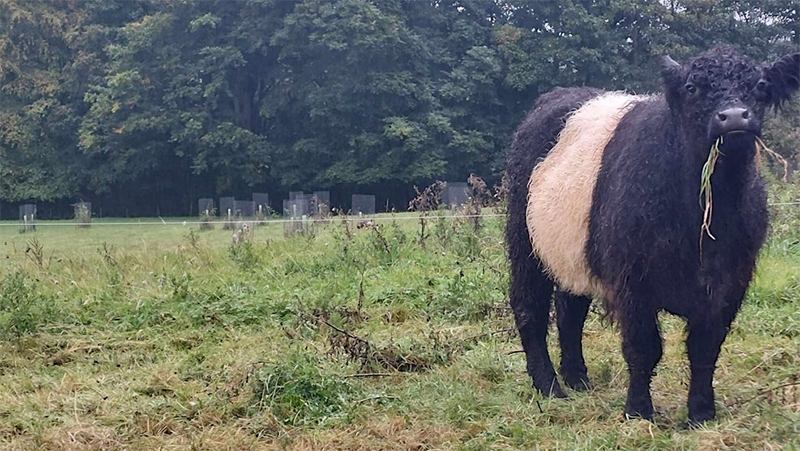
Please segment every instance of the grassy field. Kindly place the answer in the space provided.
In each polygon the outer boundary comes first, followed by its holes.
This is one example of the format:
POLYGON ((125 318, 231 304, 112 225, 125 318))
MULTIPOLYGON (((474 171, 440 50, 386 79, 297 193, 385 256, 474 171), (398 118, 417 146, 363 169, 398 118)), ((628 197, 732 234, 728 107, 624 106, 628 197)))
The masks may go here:
POLYGON ((335 220, 305 236, 283 238, 282 224, 254 227, 252 239, 232 246, 230 230, 199 231, 196 224, 95 225, 84 230, 67 223, 40 223, 36 233, 19 234, 15 226, 0 225, 0 449, 27 450, 451 450, 720 450, 800 450, 800 242, 795 212, 782 213, 762 257, 756 279, 722 353, 716 377, 719 420, 697 430, 685 430, 688 371, 683 342, 683 321, 662 315, 666 351, 652 386, 657 413, 655 423, 622 419, 627 377, 616 328, 603 323, 597 310, 590 314, 585 331, 586 362, 597 389, 562 400, 542 399, 531 387, 507 302, 507 272, 499 218, 483 218, 477 229, 473 220, 428 219, 424 243, 420 243, 418 222, 407 217, 382 217, 378 227, 335 220))

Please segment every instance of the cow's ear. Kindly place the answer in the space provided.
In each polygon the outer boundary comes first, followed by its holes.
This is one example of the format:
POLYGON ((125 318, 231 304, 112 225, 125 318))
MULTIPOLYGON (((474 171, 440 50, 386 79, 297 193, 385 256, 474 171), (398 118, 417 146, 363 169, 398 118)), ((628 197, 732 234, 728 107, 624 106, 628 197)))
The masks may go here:
POLYGON ((680 90, 683 85, 683 69, 681 65, 670 57, 664 55, 661 59, 661 72, 664 85, 666 98, 670 108, 675 109, 679 103, 680 99, 680 90))
POLYGON ((779 107, 786 101, 790 100, 792 94, 800 88, 800 53, 786 55, 776 61, 769 67, 765 69, 763 78, 760 82, 766 82, 769 94, 770 101, 774 106, 779 107))

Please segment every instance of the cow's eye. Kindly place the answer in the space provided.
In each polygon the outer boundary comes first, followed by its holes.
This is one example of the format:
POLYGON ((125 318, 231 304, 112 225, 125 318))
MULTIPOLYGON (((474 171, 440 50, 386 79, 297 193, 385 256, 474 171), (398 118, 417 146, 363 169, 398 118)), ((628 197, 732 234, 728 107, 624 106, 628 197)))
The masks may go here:
POLYGON ((693 84, 691 83, 687 83, 684 87, 687 93, 690 97, 696 95, 698 91, 697 87, 693 84))
POLYGON ((769 95, 769 83, 764 79, 758 81, 755 87, 755 95, 758 100, 762 100, 766 99, 769 95))

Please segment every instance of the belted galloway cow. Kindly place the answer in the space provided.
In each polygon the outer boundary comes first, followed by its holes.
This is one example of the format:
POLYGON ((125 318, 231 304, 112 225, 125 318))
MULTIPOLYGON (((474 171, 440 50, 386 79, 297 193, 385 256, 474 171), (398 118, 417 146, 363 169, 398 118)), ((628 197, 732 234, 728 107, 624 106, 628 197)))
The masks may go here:
POLYGON ((603 299, 607 312, 621 329, 623 355, 628 365, 629 381, 625 414, 650 420, 654 416, 649 384, 663 352, 657 314, 663 310, 687 319, 687 349, 691 375, 688 400, 689 422, 698 423, 715 418, 713 376, 720 349, 744 297, 768 228, 767 196, 755 157, 766 109, 784 104, 800 86, 800 54, 787 55, 770 64, 759 64, 730 46, 707 51, 681 65, 667 56, 661 62, 664 91, 662 95, 638 95, 587 88, 559 88, 541 96, 515 134, 506 171, 510 180, 509 213, 506 234, 511 271, 510 300, 534 386, 545 395, 564 397, 546 346, 549 312, 554 299, 561 352, 560 373, 567 386, 579 391, 592 387, 582 353, 582 328, 592 298, 603 299), (711 174, 704 184, 710 191, 705 201, 701 195, 703 174, 711 174), (709 163, 713 172, 702 170, 709 163), (719 152, 709 159, 712 149, 719 152))

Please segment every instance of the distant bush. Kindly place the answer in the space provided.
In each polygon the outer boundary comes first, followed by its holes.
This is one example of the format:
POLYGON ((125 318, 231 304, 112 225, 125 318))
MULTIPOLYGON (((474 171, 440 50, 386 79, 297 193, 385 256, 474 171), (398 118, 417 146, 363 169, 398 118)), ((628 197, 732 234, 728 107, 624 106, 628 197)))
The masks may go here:
POLYGON ((81 202, 81 203, 74 204, 74 217, 80 228, 87 228, 91 227, 92 214, 91 209, 86 203, 81 202))
POLYGON ((207 210, 201 212, 199 217, 200 225, 200 230, 214 230, 214 223, 213 223, 215 215, 215 209, 207 210))

